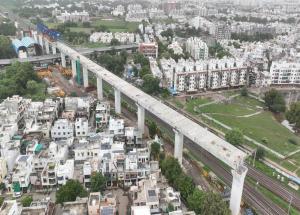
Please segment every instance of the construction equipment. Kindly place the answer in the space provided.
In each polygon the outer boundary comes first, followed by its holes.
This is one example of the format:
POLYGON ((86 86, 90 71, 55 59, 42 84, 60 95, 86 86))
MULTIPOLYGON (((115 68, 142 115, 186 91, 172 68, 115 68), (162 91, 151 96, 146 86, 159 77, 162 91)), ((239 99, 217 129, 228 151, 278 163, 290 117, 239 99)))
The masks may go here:
POLYGON ((52 71, 47 68, 45 69, 41 69, 37 71, 37 76, 41 79, 52 77, 52 71))
POLYGON ((64 97, 65 96, 65 92, 62 90, 60 90, 55 93, 57 97, 64 97))

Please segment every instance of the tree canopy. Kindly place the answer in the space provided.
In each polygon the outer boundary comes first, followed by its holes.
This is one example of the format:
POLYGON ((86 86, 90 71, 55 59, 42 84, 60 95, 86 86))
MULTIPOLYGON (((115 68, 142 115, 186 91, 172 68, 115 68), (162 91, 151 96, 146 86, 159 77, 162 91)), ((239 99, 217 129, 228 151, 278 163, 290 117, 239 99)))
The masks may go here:
POLYGON ((159 83, 160 85, 160 80, 156 77, 155 77, 151 74, 147 74, 143 76, 143 81, 142 90, 145 92, 149 94, 158 94, 160 90, 159 83))
POLYGON ((6 71, 0 74, 0 99, 4 99, 11 96, 16 95, 20 95, 28 97, 34 100, 41 100, 45 99, 45 84, 41 82, 33 68, 33 66, 29 63, 20 63, 18 62, 6 67, 6 71))
POLYGON ((104 53, 97 58, 97 62, 104 66, 106 69, 110 71, 119 76, 123 76, 122 75, 124 71, 124 66, 126 63, 127 59, 127 55, 113 55, 108 53, 104 53))
POLYGON ((160 144, 156 142, 153 142, 151 145, 151 156, 154 160, 158 160, 159 159, 160 149, 160 144))
POLYGON ((7 23, 0 23, 0 35, 9 36, 14 36, 16 33, 16 28, 14 24, 14 23, 9 22, 7 23))
POLYGON ((75 180, 68 180, 66 184, 60 187, 60 188, 56 193, 56 203, 60 203, 61 204, 65 202, 71 201, 75 201, 77 197, 86 197, 88 194, 86 190, 84 188, 79 181, 75 180))
POLYGON ((106 186, 106 178, 101 174, 103 173, 98 172, 96 173, 94 173, 91 178, 91 191, 94 192, 100 192, 98 191, 103 192, 105 190, 106 186))
POLYGON ((230 131, 225 134, 225 140, 234 145, 242 145, 244 143, 244 139, 242 131, 238 129, 234 129, 230 131))
POLYGON ((21 199, 21 203, 23 207, 29 207, 33 200, 34 199, 30 196, 26 196, 21 199))
MULTIPOLYGON (((17 57, 17 56, 12 46, 12 42, 11 41, 8 37, 0 35, 0 59, 5 59, 17 57)), ((1 26, 0 28, 1 30, 1 26)))
POLYGON ((270 111, 278 113, 281 112, 285 112, 286 106, 285 101, 282 94, 278 91, 275 89, 270 89, 272 90, 267 91, 264 96, 265 103, 267 107, 268 107, 270 111))
POLYGON ((148 123, 149 135, 153 140, 154 137, 157 133, 158 128, 156 123, 153 121, 149 121, 148 123))
POLYGON ((294 124, 294 126, 297 130, 298 129, 300 128, 300 102, 295 102, 297 103, 292 103, 289 109, 286 113, 286 117, 288 121, 292 124, 294 124))

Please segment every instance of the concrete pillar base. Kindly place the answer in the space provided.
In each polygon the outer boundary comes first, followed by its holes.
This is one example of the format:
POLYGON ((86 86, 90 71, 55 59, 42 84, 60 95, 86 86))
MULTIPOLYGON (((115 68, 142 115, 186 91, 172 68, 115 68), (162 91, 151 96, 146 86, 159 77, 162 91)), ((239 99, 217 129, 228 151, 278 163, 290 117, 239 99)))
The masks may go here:
POLYGON ((138 128, 141 133, 144 134, 145 118, 145 109, 141 106, 137 104, 138 110, 138 128))
POLYGON ((178 159, 179 164, 182 165, 182 160, 183 144, 183 134, 180 132, 176 130, 174 130, 175 134, 175 141, 174 156, 177 160, 178 159))
POLYGON ((85 88, 89 87, 88 76, 88 70, 86 66, 83 66, 83 80, 84 88, 85 88))
POLYGON ((121 94, 119 90, 117 89, 113 90, 115 91, 115 111, 117 114, 121 114, 121 94))
POLYGON ((76 76, 76 61, 75 60, 71 60, 72 72, 72 77, 75 78, 76 76))
POLYGON ((248 170, 246 166, 240 165, 235 169, 231 171, 233 176, 231 191, 230 204, 231 215, 239 215, 240 213, 240 207, 242 196, 243 188, 244 184, 244 180, 247 172, 248 170))
POLYGON ((61 52, 61 63, 62 67, 66 68, 66 58, 65 54, 61 52))
POLYGON ((97 78, 97 92, 98 100, 103 100, 103 89, 102 82, 102 78, 98 77, 97 78))

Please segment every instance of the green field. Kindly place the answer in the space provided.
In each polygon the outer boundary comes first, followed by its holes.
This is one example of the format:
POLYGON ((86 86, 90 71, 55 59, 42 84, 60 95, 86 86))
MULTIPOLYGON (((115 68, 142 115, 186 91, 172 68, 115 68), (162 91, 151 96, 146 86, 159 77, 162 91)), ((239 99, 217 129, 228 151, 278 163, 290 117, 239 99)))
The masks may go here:
POLYGON ((234 128, 238 128, 242 130, 244 134, 257 141, 264 144, 268 147, 284 155, 294 151, 300 147, 300 138, 294 134, 276 120, 271 112, 262 110, 263 104, 255 99, 238 96, 228 103, 213 104, 200 108, 199 112, 203 113, 207 113, 215 119, 229 126, 234 128), (291 139, 295 140, 298 143, 294 144, 289 141, 291 139))
POLYGON ((131 22, 127 22, 123 20, 119 19, 109 20, 102 19, 99 19, 92 21, 92 26, 95 27, 105 26, 110 32, 135 32, 138 28, 138 24, 140 23, 131 22))
POLYGON ((91 33, 93 30, 93 28, 89 28, 77 27, 71 27, 69 28, 71 32, 82 32, 87 34, 91 34, 91 33))

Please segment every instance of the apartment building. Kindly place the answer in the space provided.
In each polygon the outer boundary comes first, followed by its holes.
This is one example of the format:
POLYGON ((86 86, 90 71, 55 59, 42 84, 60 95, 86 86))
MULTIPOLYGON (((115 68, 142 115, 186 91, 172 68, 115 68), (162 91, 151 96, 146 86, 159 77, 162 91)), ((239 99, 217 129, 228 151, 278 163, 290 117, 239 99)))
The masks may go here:
POLYGON ((52 128, 51 129, 51 135, 52 139, 63 139, 70 138, 74 136, 74 130, 73 123, 66 119, 58 119, 54 124, 52 128))
POLYGON ((41 177, 42 186, 45 187, 52 187, 57 185, 57 177, 56 173, 57 169, 57 163, 54 161, 48 161, 44 168, 42 172, 41 177))
POLYGON ((300 83, 300 63, 294 62, 287 62, 281 61, 283 62, 278 61, 274 61, 276 62, 273 62, 270 69, 271 83, 273 85, 299 85, 300 83))
POLYGON ((57 20, 64 23, 65 22, 88 22, 90 20, 89 13, 85 11, 80 12, 76 11, 70 13, 66 11, 62 12, 58 12, 56 16, 57 20))
POLYGON ((155 42, 150 42, 148 43, 140 43, 139 46, 139 52, 141 52, 144 56, 148 57, 157 58, 158 56, 158 44, 155 42))
POLYGON ((121 119, 110 118, 109 121, 109 125, 108 129, 110 134, 116 135, 120 135, 124 134, 124 121, 125 120, 121 119))
POLYGON ((15 168, 13 172, 12 178, 12 182, 13 194, 15 197, 23 195, 22 194, 22 193, 26 193, 28 190, 30 183, 30 174, 31 174, 33 170, 33 166, 32 162, 33 160, 33 156, 31 155, 21 155, 17 158, 15 168))
POLYGON ((196 92, 200 90, 213 90, 231 87, 236 87, 245 85, 247 82, 247 78, 248 68, 245 64, 243 60, 239 59, 214 59, 203 61, 197 61, 185 60, 181 59, 177 62, 172 59, 167 60, 163 58, 161 61, 162 69, 165 75, 169 88, 176 92, 185 92, 189 93, 196 92))
POLYGON ((0 157, 0 184, 2 183, 4 179, 7 175, 8 172, 6 160, 4 158, 0 157))
POLYGON ((192 57, 196 60, 200 60, 200 59, 204 60, 208 58, 208 47, 206 43, 201 40, 201 38, 193 37, 189 38, 188 38, 186 42, 186 51, 191 54, 192 57))
POLYGON ((57 184, 60 185, 65 185, 68 180, 74 178, 74 161, 73 159, 69 159, 64 163, 59 163, 57 167, 57 173, 56 171, 57 179, 57 184))
POLYGON ((109 121, 110 115, 110 106, 109 102, 100 102, 102 103, 97 103, 96 107, 95 116, 96 124, 96 128, 99 128, 107 125, 109 121))
POLYGON ((85 118, 77 118, 75 121, 75 133, 76 137, 83 138, 83 137, 87 137, 89 132, 89 123, 87 119, 85 118))
POLYGON ((215 25, 215 39, 218 40, 230 40, 231 38, 231 27, 228 23, 222 22, 220 22, 215 25))

